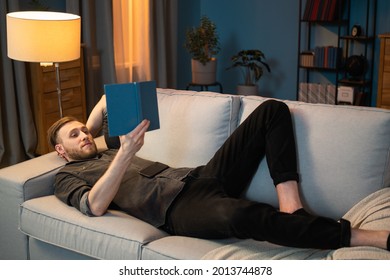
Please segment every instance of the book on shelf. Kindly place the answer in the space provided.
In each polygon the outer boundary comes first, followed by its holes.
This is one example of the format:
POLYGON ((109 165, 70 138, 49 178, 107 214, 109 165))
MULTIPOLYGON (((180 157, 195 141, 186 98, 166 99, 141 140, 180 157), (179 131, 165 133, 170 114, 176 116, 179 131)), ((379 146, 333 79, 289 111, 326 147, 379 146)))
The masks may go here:
POLYGON ((336 86, 333 84, 329 84, 327 85, 326 86, 326 103, 334 105, 336 100, 336 86))
POLYGON ((302 19, 308 21, 331 21, 339 19, 339 10, 342 8, 343 0, 307 0, 302 19))
POLYGON ((314 52, 310 51, 305 51, 300 54, 300 65, 303 67, 314 67, 314 52))
POLYGON ((318 84, 316 83, 308 83, 308 103, 318 103, 318 84))
POLYGON ((300 82, 299 84, 298 101, 304 102, 308 102, 308 98, 307 94, 308 88, 308 84, 305 82, 300 82))
POLYGON ((332 69, 336 69, 341 55, 341 48, 333 46, 329 46, 321 47, 319 46, 314 48, 314 66, 316 67, 332 69))
POLYGON ((109 136, 114 136, 125 135, 134 129, 142 120, 146 119, 150 121, 149 131, 161 128, 160 127, 157 94, 155 81, 147 81, 143 82, 137 82, 118 84, 108 84, 104 85, 104 89, 106 97, 109 136))
POLYGON ((327 103, 326 96, 326 85, 321 83, 319 83, 317 89, 318 93, 317 91, 317 99, 318 103, 325 104, 327 103))

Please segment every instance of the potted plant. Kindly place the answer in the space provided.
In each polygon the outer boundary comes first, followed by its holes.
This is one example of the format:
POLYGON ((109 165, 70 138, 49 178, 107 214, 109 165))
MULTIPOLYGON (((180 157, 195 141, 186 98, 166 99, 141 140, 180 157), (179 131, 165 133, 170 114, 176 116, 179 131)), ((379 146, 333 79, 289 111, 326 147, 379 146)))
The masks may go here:
POLYGON ((219 42, 219 38, 217 33, 216 26, 207 16, 202 16, 200 20, 200 25, 187 30, 186 35, 186 41, 184 46, 192 56, 191 64, 192 66, 192 83, 197 84, 212 84, 216 82, 216 59, 214 56, 220 51, 219 42))
POLYGON ((257 83, 262 76, 264 72, 263 67, 269 72, 271 72, 269 65, 265 61, 264 63, 265 56, 263 52, 259 50, 240 50, 236 55, 232 56, 231 60, 233 64, 228 69, 239 67, 242 73, 244 79, 244 83, 239 85, 237 89, 238 94, 249 95, 257 95, 258 91, 258 87, 257 83))

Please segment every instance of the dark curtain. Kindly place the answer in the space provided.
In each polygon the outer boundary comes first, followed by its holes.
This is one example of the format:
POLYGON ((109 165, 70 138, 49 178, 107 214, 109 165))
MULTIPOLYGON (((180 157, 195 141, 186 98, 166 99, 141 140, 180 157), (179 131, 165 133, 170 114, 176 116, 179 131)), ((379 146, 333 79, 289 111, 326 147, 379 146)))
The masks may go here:
POLYGON ((9 59, 7 54, 6 18, 6 14, 10 12, 19 11, 19 1, 11 0, 2 0, 0 3, 0 46, 1 50, 0 67, 0 116, 1 120, 0 125, 0 168, 34 157, 34 152, 37 142, 36 132, 33 120, 33 113, 30 104, 25 63, 9 59))
MULTIPOLYGON (((84 50, 86 71, 86 88, 88 112, 90 112, 103 93, 103 84, 116 82, 113 39, 112 2, 117 0, 106 0, 102 1, 94 0, 66 0, 67 12, 80 15, 82 19, 82 41, 85 46, 84 50)), ((177 76, 176 68, 177 62, 177 0, 152 0, 150 6, 150 12, 152 23, 152 52, 153 56, 152 77, 157 83, 157 87, 166 87, 175 88, 177 84, 176 78, 177 76)))
MULTIPOLYGON (((33 113, 29 94, 26 70, 27 63, 9 59, 7 55, 6 14, 15 11, 20 11, 19 0, 1 0, 0 5, 0 47, 1 51, 0 66, 0 168, 20 162, 33 157, 37 142, 36 130, 33 119, 33 113)), ((84 58, 87 110, 88 115, 103 93, 103 84, 116 82, 114 57, 112 19, 112 0, 66 0, 66 12, 80 15, 82 20, 82 39, 84 58)), ((154 58, 153 73, 159 87, 176 87, 176 36, 177 0, 153 0, 151 4, 151 12, 154 32, 153 43, 154 48, 153 53, 154 58)))
POLYGON ((152 46, 155 46, 152 50, 153 57, 152 61, 154 62, 152 69, 153 74, 152 76, 156 81, 158 86, 164 88, 176 88, 177 86, 177 41, 177 21, 178 7, 177 0, 152 0, 151 3, 152 37, 152 46))
POLYGON ((84 46, 84 57, 86 88, 87 110, 87 116, 103 93, 103 85, 107 83, 116 83, 114 60, 113 42, 112 21, 112 0, 99 1, 95 0, 67 0, 66 5, 67 12, 80 15, 82 20, 82 36, 81 40, 84 46))

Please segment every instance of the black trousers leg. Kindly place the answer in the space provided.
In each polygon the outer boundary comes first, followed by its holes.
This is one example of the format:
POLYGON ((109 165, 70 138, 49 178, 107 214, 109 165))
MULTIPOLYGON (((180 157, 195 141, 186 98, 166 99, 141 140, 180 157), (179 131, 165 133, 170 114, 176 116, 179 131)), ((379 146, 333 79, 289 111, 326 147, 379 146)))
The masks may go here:
POLYGON ((204 166, 197 168, 187 180, 185 189, 173 203, 167 216, 166 230, 173 234, 203 238, 224 238, 228 237, 251 238, 258 240, 265 240, 282 245, 300 247, 327 248, 336 248, 349 245, 350 235, 349 223, 345 221, 341 223, 326 218, 294 214, 280 213, 271 206, 263 203, 259 203, 238 198, 251 180, 262 158, 266 155, 271 175, 275 184, 289 180, 297 180, 295 142, 293 134, 291 119, 288 107, 283 103, 271 100, 260 105, 228 139, 211 160, 204 166))
POLYGON ((266 157, 270 172, 275 185, 281 182, 299 179, 297 172, 296 159, 296 149, 290 112, 286 104, 275 100, 268 100, 263 103, 251 113, 248 117, 234 132, 225 142, 208 163, 198 171, 200 176, 215 178, 220 181, 223 186, 225 191, 229 196, 238 197, 250 182, 264 156, 266 157))
POLYGON ((199 178, 189 177, 186 188, 173 205, 167 216, 166 230, 172 234, 186 236, 209 239, 234 237, 243 239, 250 238, 286 246, 308 248, 333 249, 348 246, 350 241, 350 225, 348 221, 338 222, 328 218, 297 214, 290 214, 279 212, 270 205, 227 196, 219 182, 211 178, 199 178))

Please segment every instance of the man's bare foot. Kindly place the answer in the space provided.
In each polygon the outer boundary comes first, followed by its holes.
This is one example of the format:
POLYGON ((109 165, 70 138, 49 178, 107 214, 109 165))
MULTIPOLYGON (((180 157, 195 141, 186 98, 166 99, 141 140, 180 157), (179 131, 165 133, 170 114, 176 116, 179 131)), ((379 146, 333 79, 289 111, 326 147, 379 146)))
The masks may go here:
POLYGON ((290 214, 301 208, 303 208, 303 206, 301 202, 299 194, 298 185, 296 181, 288 181, 279 184, 276 186, 277 196, 278 194, 279 208, 280 212, 290 213, 290 214))

